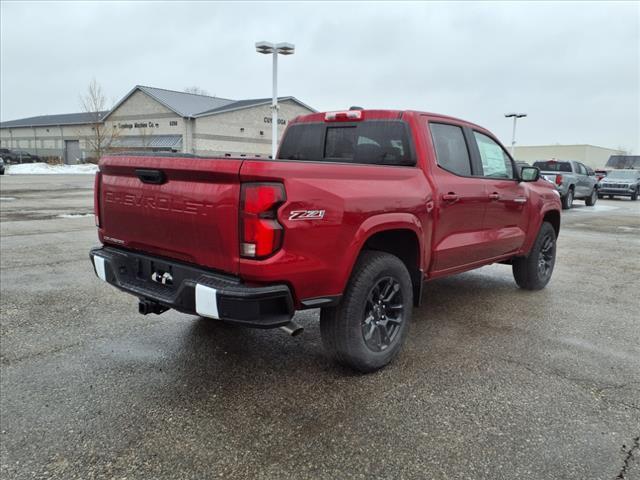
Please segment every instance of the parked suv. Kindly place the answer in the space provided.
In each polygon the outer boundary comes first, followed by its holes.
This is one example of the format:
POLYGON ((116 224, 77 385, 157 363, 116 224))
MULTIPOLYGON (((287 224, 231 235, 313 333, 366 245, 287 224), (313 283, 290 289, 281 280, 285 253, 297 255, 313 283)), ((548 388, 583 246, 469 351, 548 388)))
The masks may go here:
POLYGON ((629 196, 633 201, 637 200, 638 196, 640 193, 640 170, 612 170, 606 177, 601 180, 599 184, 598 195, 600 199, 607 194, 610 198, 614 198, 614 196, 629 196))
POLYGON ((574 199, 584 199, 586 206, 594 206, 598 197, 598 187, 595 172, 581 163, 576 161, 567 161, 550 160, 546 161, 536 161, 533 165, 541 170, 541 175, 551 182, 555 184, 561 197, 563 210, 572 208, 574 199))
POLYGON ((477 125, 446 116, 410 111, 352 110, 305 115, 289 122, 276 159, 207 157, 179 154, 126 154, 101 157, 95 183, 95 212, 101 246, 89 252, 98 278, 139 298, 139 312, 159 314, 169 309, 258 328, 283 327, 292 334, 301 330, 292 320, 295 310, 320 308, 320 329, 325 350, 338 361, 360 371, 372 371, 389 363, 398 353, 407 336, 413 306, 420 304, 424 282, 494 263, 510 264, 517 284, 526 290, 541 290, 550 280, 555 263, 556 241, 560 228, 560 198, 553 184, 539 179, 539 169, 525 166, 518 170, 509 154, 492 133, 477 125))

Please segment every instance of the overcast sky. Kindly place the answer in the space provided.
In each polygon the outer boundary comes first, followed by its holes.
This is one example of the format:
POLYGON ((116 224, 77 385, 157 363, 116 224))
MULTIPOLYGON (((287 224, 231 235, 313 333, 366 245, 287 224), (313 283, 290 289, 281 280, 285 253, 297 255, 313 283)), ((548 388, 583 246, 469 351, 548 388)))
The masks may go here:
POLYGON ((266 56, 255 53, 254 42, 261 40, 294 42, 296 55, 280 58, 279 94, 293 96, 321 111, 348 107, 416 109, 458 116, 489 128, 507 145, 511 139, 511 123, 502 115, 509 111, 526 112, 529 116, 518 123, 518 145, 585 143, 640 152, 640 2, 494 3, 307 2, 303 3, 109 2, 1 2, 0 7, 0 121, 38 115, 80 111, 79 96, 94 76, 112 101, 117 101, 136 84, 179 90, 195 85, 217 96, 235 99, 267 97, 271 95, 271 62, 266 56))

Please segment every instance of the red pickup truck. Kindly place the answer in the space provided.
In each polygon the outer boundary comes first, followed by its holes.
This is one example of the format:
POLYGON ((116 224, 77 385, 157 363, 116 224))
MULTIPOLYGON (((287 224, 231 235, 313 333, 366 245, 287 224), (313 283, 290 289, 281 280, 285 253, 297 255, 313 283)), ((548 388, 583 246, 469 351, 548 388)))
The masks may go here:
POLYGON ((324 347, 335 360, 361 371, 372 371, 385 365, 397 355, 407 335, 413 305, 419 305, 424 282, 498 262, 511 265, 517 285, 530 291, 545 287, 553 272, 562 203, 553 184, 540 179, 535 167, 517 167, 500 142, 487 129, 452 117, 412 111, 353 110, 310 114, 291 121, 283 137, 277 159, 213 158, 181 154, 125 154, 102 157, 95 181, 95 215, 101 247, 92 249, 90 255, 97 277, 139 298, 139 313, 161 313, 170 308, 183 312, 259 328, 282 327, 294 334, 301 330, 292 320, 295 310, 321 308, 320 326, 324 347))

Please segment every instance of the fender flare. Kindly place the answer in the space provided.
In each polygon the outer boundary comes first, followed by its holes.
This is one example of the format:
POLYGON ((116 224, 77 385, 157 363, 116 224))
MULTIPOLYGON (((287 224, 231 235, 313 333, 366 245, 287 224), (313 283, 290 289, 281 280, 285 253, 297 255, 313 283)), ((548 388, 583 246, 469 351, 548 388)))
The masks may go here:
POLYGON ((558 230, 559 233, 562 218, 561 211, 556 208, 549 206, 541 210, 539 215, 537 219, 536 218, 535 231, 534 229, 535 234, 529 236, 527 241, 522 250, 524 255, 528 255, 536 239, 542 225, 544 218, 548 213, 553 212, 557 213, 560 220, 560 224, 558 230))
POLYGON ((349 280, 356 262, 365 244, 369 238, 378 233, 390 230, 407 230, 411 231, 416 235, 418 242, 418 270, 424 263, 424 234, 422 225, 419 219, 414 215, 410 213, 401 213, 385 213, 376 215, 369 217, 360 225, 353 238, 347 250, 345 265, 347 265, 348 270, 344 276, 346 282, 340 287, 343 292, 349 280))

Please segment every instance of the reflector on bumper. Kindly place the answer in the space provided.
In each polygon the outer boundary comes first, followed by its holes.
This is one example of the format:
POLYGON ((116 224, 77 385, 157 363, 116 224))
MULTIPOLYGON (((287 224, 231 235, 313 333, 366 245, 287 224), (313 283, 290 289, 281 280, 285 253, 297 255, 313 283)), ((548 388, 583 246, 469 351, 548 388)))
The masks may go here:
POLYGON ((217 319, 219 319, 217 300, 217 289, 199 284, 197 284, 195 290, 195 297, 196 313, 202 316, 217 319))
POLYGON ((101 280, 106 281, 105 259, 95 254, 93 258, 97 276, 98 276, 101 280))

